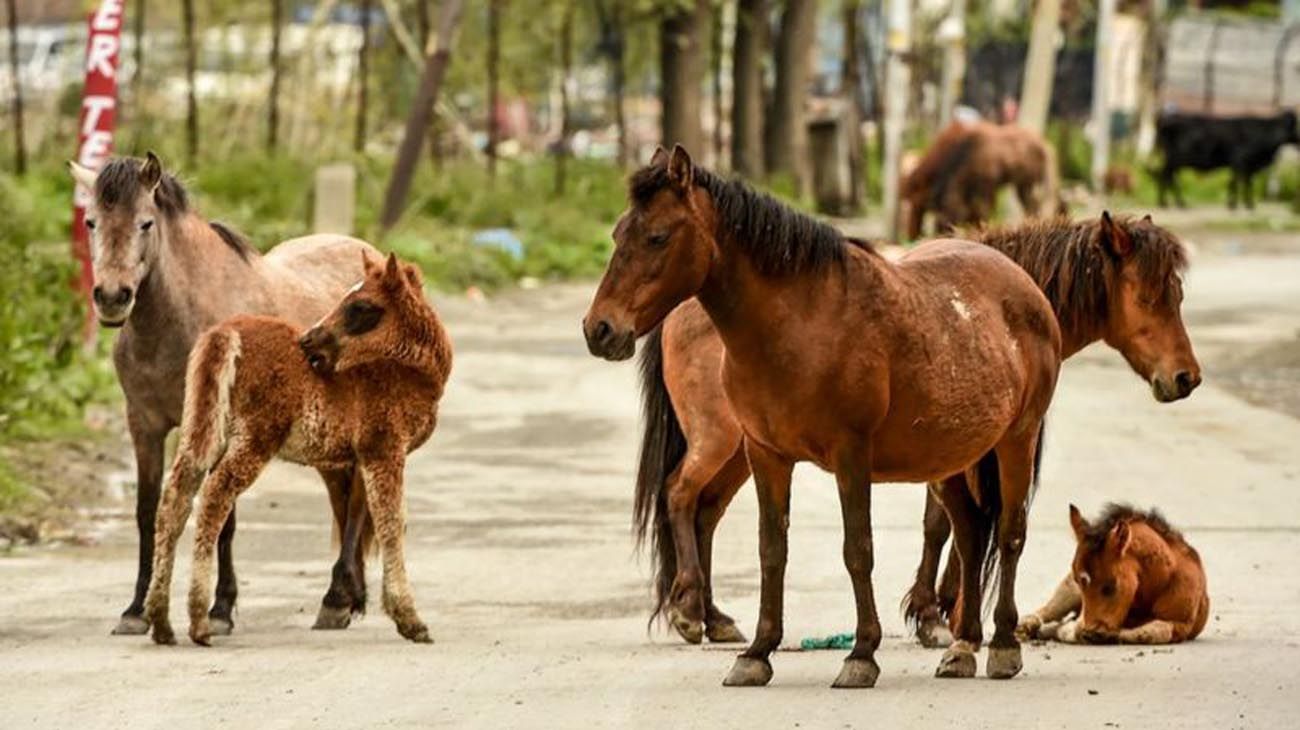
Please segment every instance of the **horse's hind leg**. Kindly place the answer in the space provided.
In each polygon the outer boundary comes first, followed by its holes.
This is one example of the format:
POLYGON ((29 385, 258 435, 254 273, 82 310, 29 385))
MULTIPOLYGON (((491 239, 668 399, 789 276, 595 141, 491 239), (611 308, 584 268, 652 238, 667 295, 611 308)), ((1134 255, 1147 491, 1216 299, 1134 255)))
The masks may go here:
POLYGON ((152 560, 150 573, 151 577, 146 597, 142 603, 142 619, 146 625, 152 625, 152 638, 158 644, 174 644, 175 639, 169 618, 169 601, 176 546, 190 513, 194 496, 203 479, 203 470, 196 465, 187 453, 181 451, 176 458, 156 516, 156 525, 149 526, 154 539, 150 549, 152 560))
POLYGON ((406 571, 403 542, 405 528, 403 482, 404 459, 399 452, 384 458, 367 460, 360 464, 367 504, 381 551, 383 566, 382 604, 385 611, 394 621, 400 635, 416 643, 433 643, 427 627, 417 614, 406 571))
POLYGON ((948 518, 934 492, 936 485, 930 485, 927 489, 923 522, 923 545, 921 558, 914 583, 904 598, 904 613, 909 622, 914 624, 917 639, 924 647, 931 648, 944 644, 941 638, 936 636, 936 631, 943 629, 935 587, 942 553, 951 531, 948 518))
POLYGON ((761 580, 759 617, 754 638, 749 647, 736 660, 724 682, 724 686, 764 686, 771 680, 772 672, 769 656, 779 646, 783 632, 783 601, 784 577, 788 551, 787 533, 789 520, 790 490, 793 462, 747 439, 745 443, 746 453, 754 475, 759 507, 761 580))
POLYGON ((233 539, 236 529, 236 513, 233 506, 217 539, 218 575, 214 602, 209 613, 209 624, 214 635, 229 635, 233 630, 233 611, 238 591, 233 562, 233 539))
POLYGON ((212 596, 212 570, 218 538, 233 511, 236 498, 252 484, 272 455, 237 443, 229 446, 227 452, 203 482, 200 503, 196 520, 191 580, 188 604, 190 621, 189 636, 194 643, 208 646, 213 632, 208 612, 212 596))
POLYGON ((744 643, 746 639, 731 617, 721 611, 714 603, 712 575, 713 538, 718 524, 732 499, 749 476, 749 469, 743 449, 738 449, 705 489, 701 496, 696 522, 696 530, 705 595, 705 634, 711 643, 744 643))
POLYGON ((982 628, 980 610, 981 594, 980 585, 984 548, 987 536, 981 526, 983 522, 964 475, 955 475, 944 480, 940 486, 939 497, 951 523, 954 549, 957 554, 960 577, 960 590, 950 618, 954 641, 944 654, 935 676, 949 678, 969 678, 975 676, 977 665, 975 655, 982 642, 982 628))
POLYGON ((1024 547, 1027 523, 1026 501, 1032 480, 1039 424, 1035 423, 1032 428, 1017 428, 995 448, 1000 472, 1001 506, 996 538, 1000 565, 998 597, 994 611, 995 633, 990 645, 986 671, 990 678, 1004 679, 1014 677, 1022 668, 1021 648, 1015 634, 1019 616, 1015 602, 1015 587, 1018 561, 1024 547))

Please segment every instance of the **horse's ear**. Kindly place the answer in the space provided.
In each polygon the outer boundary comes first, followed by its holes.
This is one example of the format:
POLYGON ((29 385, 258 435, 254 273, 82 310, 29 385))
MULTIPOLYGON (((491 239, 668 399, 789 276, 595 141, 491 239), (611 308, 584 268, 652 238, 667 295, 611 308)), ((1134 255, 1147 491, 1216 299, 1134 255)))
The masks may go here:
POLYGON ((1150 213, 1146 213, 1142 218, 1142 222, 1149 224, 1153 224, 1153 219, 1150 213))
POLYGON ((141 166, 140 173, 140 185, 145 188, 152 194, 161 182, 162 174, 162 168, 161 161, 152 150, 146 152, 146 157, 141 166))
POLYGON ((668 153, 662 145, 657 145, 650 161, 650 166, 655 167, 668 164, 668 153))
POLYGON ((93 191, 95 186, 98 174, 97 172, 81 165, 77 161, 69 160, 68 163, 69 172, 76 182, 89 191, 93 191))
POLYGON ((668 177, 678 189, 683 192, 689 191, 693 184, 693 163, 689 154, 681 144, 675 144, 668 163, 668 177))
POLYGON ((421 270, 416 265, 409 263, 404 263, 402 267, 405 278, 415 292, 419 293, 423 291, 423 278, 421 270))
POLYGON ((380 263, 374 259, 367 250, 362 250, 361 255, 363 266, 363 274, 368 276, 378 269, 380 263))
POLYGON ((390 252, 385 265, 384 274, 384 282, 388 285, 394 288, 400 287, 404 281, 404 275, 401 269, 401 265, 397 258, 395 253, 390 252))
POLYGON ((1107 211, 1103 211, 1100 224, 1101 241, 1107 252, 1118 258, 1124 258, 1132 253, 1133 245, 1130 235, 1122 226, 1118 225, 1107 211))
POLYGON ((1123 556, 1130 544, 1131 540, 1131 532, 1127 520, 1120 520, 1113 526, 1107 539, 1108 545, 1114 552, 1115 556, 1123 556))
POLYGON ((1087 522, 1079 510, 1075 505, 1070 504, 1069 509, 1069 517, 1072 529, 1075 535, 1077 541, 1082 542, 1083 541, 1089 527, 1087 522))

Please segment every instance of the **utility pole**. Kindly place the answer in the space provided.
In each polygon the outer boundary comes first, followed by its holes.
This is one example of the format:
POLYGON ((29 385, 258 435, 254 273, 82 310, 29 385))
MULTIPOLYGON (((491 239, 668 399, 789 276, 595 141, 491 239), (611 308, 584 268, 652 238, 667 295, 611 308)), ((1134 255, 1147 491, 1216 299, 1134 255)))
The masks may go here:
POLYGON ((885 115, 884 123, 885 139, 882 177, 884 210, 888 237, 896 242, 899 238, 899 168, 902 151, 901 147, 910 83, 910 70, 908 66, 908 56, 910 52, 911 0, 889 0, 886 45, 887 53, 885 115))
POLYGON ((961 95, 966 65, 965 40, 965 20, 967 0, 952 0, 950 15, 939 25, 938 38, 944 49, 944 57, 940 104, 940 128, 945 127, 952 119, 954 109, 961 95))
POLYGON ((1045 131, 1054 80, 1056 48, 1060 14, 1060 0, 1039 0, 1034 16, 1018 115, 1019 125, 1043 135, 1045 131))
POLYGON ((1099 8, 1095 49, 1093 81, 1092 120, 1093 140, 1091 166, 1091 183, 1094 191, 1101 191, 1104 177, 1109 159, 1110 133, 1110 80, 1112 48, 1111 32, 1114 24, 1115 0, 1099 0, 1099 8))

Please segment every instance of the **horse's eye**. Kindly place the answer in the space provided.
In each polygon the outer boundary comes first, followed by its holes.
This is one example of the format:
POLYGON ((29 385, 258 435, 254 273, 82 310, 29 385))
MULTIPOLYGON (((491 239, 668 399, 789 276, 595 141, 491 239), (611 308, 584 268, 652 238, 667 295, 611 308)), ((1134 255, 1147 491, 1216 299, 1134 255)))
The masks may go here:
POLYGON ((361 335, 374 329, 379 323, 384 313, 384 309, 368 301, 358 300, 348 304, 343 310, 343 327, 346 334, 354 336, 361 335))
POLYGON ((85 224, 88 230, 94 230, 96 224, 93 219, 86 219, 85 224))
POLYGON ((139 228, 141 232, 146 232, 150 230, 153 225, 153 220, 146 220, 139 224, 139 228))
POLYGON ((1116 586, 1114 582, 1109 582, 1101 587, 1101 594, 1105 597, 1109 598, 1114 596, 1116 591, 1116 586))
POLYGON ((652 247, 662 247, 669 241, 671 234, 667 232, 651 235, 648 240, 648 244, 652 247))

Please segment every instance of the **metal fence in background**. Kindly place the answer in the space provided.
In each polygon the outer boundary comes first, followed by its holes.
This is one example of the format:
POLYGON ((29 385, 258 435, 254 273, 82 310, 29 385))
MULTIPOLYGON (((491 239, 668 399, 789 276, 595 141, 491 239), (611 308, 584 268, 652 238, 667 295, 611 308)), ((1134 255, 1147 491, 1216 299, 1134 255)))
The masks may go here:
POLYGON ((1164 77, 1161 92, 1162 107, 1166 109, 1223 116, 1272 113, 1281 108, 1300 106, 1300 24, 1285 25, 1274 21, 1189 15, 1176 18, 1169 26, 1165 43, 1164 77))

